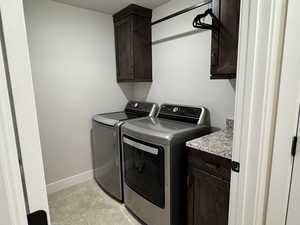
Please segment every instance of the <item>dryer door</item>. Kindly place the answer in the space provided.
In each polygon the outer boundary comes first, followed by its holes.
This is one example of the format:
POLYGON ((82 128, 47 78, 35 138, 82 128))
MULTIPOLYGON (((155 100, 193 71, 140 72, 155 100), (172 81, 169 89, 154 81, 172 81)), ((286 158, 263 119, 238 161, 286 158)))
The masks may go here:
POLYGON ((140 141, 129 137, 125 135, 123 139, 124 155, 124 175, 126 184, 133 190, 144 198, 161 208, 165 208, 165 180, 164 176, 165 172, 164 157, 164 150, 162 147, 140 141))

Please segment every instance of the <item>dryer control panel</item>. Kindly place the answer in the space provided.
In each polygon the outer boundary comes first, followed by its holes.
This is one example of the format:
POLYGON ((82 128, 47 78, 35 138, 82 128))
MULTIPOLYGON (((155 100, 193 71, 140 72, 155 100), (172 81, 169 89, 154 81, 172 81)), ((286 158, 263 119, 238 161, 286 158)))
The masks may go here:
POLYGON ((205 116, 206 109, 203 107, 192 107, 179 105, 163 104, 160 109, 158 117, 161 118, 169 119, 174 120, 186 122, 193 123, 197 124, 201 118, 205 116))

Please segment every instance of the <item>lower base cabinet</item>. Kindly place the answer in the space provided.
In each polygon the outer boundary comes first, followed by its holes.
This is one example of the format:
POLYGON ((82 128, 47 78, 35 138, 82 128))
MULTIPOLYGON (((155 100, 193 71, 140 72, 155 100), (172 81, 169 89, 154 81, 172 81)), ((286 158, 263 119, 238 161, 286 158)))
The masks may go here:
POLYGON ((187 189, 187 225, 228 225, 229 202, 231 161, 227 159, 197 150, 188 149, 188 166, 187 189))

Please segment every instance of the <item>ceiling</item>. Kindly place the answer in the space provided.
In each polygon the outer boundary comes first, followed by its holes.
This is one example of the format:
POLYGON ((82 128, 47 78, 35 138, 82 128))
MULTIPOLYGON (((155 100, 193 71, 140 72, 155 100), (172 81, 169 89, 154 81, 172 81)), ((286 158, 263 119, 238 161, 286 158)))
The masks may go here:
POLYGON ((105 13, 112 14, 113 14, 124 8, 130 4, 133 3, 137 4, 144 7, 153 9, 169 1, 170 0, 52 0, 59 2, 79 7, 94 10, 105 13))

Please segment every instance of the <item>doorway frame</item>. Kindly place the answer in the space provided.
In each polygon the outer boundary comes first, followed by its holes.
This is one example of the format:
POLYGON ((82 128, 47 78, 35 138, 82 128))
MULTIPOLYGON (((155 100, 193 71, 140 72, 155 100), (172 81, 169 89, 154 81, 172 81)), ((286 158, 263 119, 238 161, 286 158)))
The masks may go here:
POLYGON ((299 36, 299 30, 298 13, 300 5, 297 0, 290 0, 288 9, 285 42, 283 57, 283 63, 281 81, 282 85, 280 89, 276 127, 272 164, 268 202, 266 225, 280 225, 290 223, 289 218, 289 211, 290 203, 294 201, 291 196, 292 192, 293 176, 295 176, 294 171, 299 165, 299 143, 297 143, 296 155, 294 157, 291 152, 293 139, 297 132, 297 125, 299 113, 300 99, 300 90, 299 67, 298 60, 300 56, 298 40, 299 36))
MULTIPOLYGON (((3 62, 3 55, 1 50, 0 52, 0 141, 0 188, 1 192, 0 195, 4 194, 1 198, 1 204, 5 204, 0 207, 6 207, 6 211, 8 211, 8 214, 1 216, 1 224, 27 225, 27 216, 25 204, 25 200, 23 194, 23 189, 20 170, 19 165, 17 149, 15 136, 9 97, 7 84, 6 73, 3 62)), ((3 212, 0 213, 6 213, 5 211, 3 212)), ((1 45, 0 48, 2 50, 1 45)))
MULTIPOLYGON (((11 213, 8 218, 15 223, 4 223, 6 224, 23 225, 27 224, 27 213, 32 213, 41 210, 45 211, 49 217, 49 211, 46 188, 43 163, 36 110, 28 46, 25 23, 23 1, 21 0, 0 0, 0 6, 2 22, 3 39, 5 44, 2 54, 6 68, 1 73, 1 91, 0 95, 1 111, 0 118, 1 126, 0 139, 5 145, 1 146, 0 152, 1 156, 0 162, 3 167, 0 167, 0 175, 5 185, 1 185, 7 193, 7 203, 11 213), (19 159, 15 154, 18 156, 18 147, 20 147, 20 154, 22 155, 23 177, 26 182, 26 196, 29 201, 24 200, 22 181, 20 173, 19 159), (12 126, 15 130, 9 130, 12 126), (10 105, 12 101, 14 105, 10 105), (22 195, 19 194, 22 190, 22 195)), ((48 216, 49 225, 50 221, 48 216)))
MULTIPOLYGON (((229 225, 263 225, 265 220, 272 150, 273 146, 273 140, 279 84, 286 13, 287 4, 288 0, 260 0, 254 1, 242 0, 241 5, 241 16, 240 27, 238 71, 235 113, 235 121, 233 151, 233 160, 239 162, 241 166, 241 170, 239 174, 233 173, 231 181, 230 208, 229 225)), ((19 193, 17 191, 7 196, 15 204, 12 206, 15 212, 20 212, 15 215, 23 222, 16 225, 25 225, 23 212, 20 211, 24 203, 20 198, 19 193)), ((6 168, 1 168, 0 175, 16 170, 16 160, 10 160, 11 155, 6 153, 2 159, 8 162, 6 168)), ((14 184, 16 188, 22 188, 21 182, 15 182, 20 179, 19 175, 15 172, 9 180, 6 175, 4 178, 7 184, 14 184)), ((0 135, 1 140, 12 139, 12 134, 10 130, 5 129, 0 135)), ((0 113, 0 120, 5 126, 10 127, 11 125, 7 119, 7 115, 0 113)), ((7 96, 0 92, 0 103, 7 101, 7 96)), ((26 93, 26 86, 18 85, 19 92, 26 93)), ((18 7, 23 7, 21 0, 14 0, 19 3, 18 7)), ((35 136, 35 142, 39 143, 39 137, 35 136)), ((12 152, 14 150, 12 143, 9 146, 12 152)), ((17 79, 16 74, 12 74, 15 80, 17 79)), ((33 122, 36 127, 36 117, 33 122)), ((17 102, 19 109, 21 102, 17 102)), ((26 131, 21 129, 20 134, 26 131)), ((34 102, 34 97, 32 94, 32 102, 34 102)), ((6 4, 2 0, 1 5, 6 4)))
POLYGON ((279 90, 286 19, 286 13, 288 4, 288 0, 262 0, 254 1, 242 0, 241 5, 240 34, 239 42, 237 87, 235 113, 235 121, 233 147, 233 155, 232 160, 240 163, 240 173, 232 173, 231 181, 230 202, 229 225, 264 225, 266 220, 268 192, 269 190, 270 172, 277 111, 278 94, 279 90))

